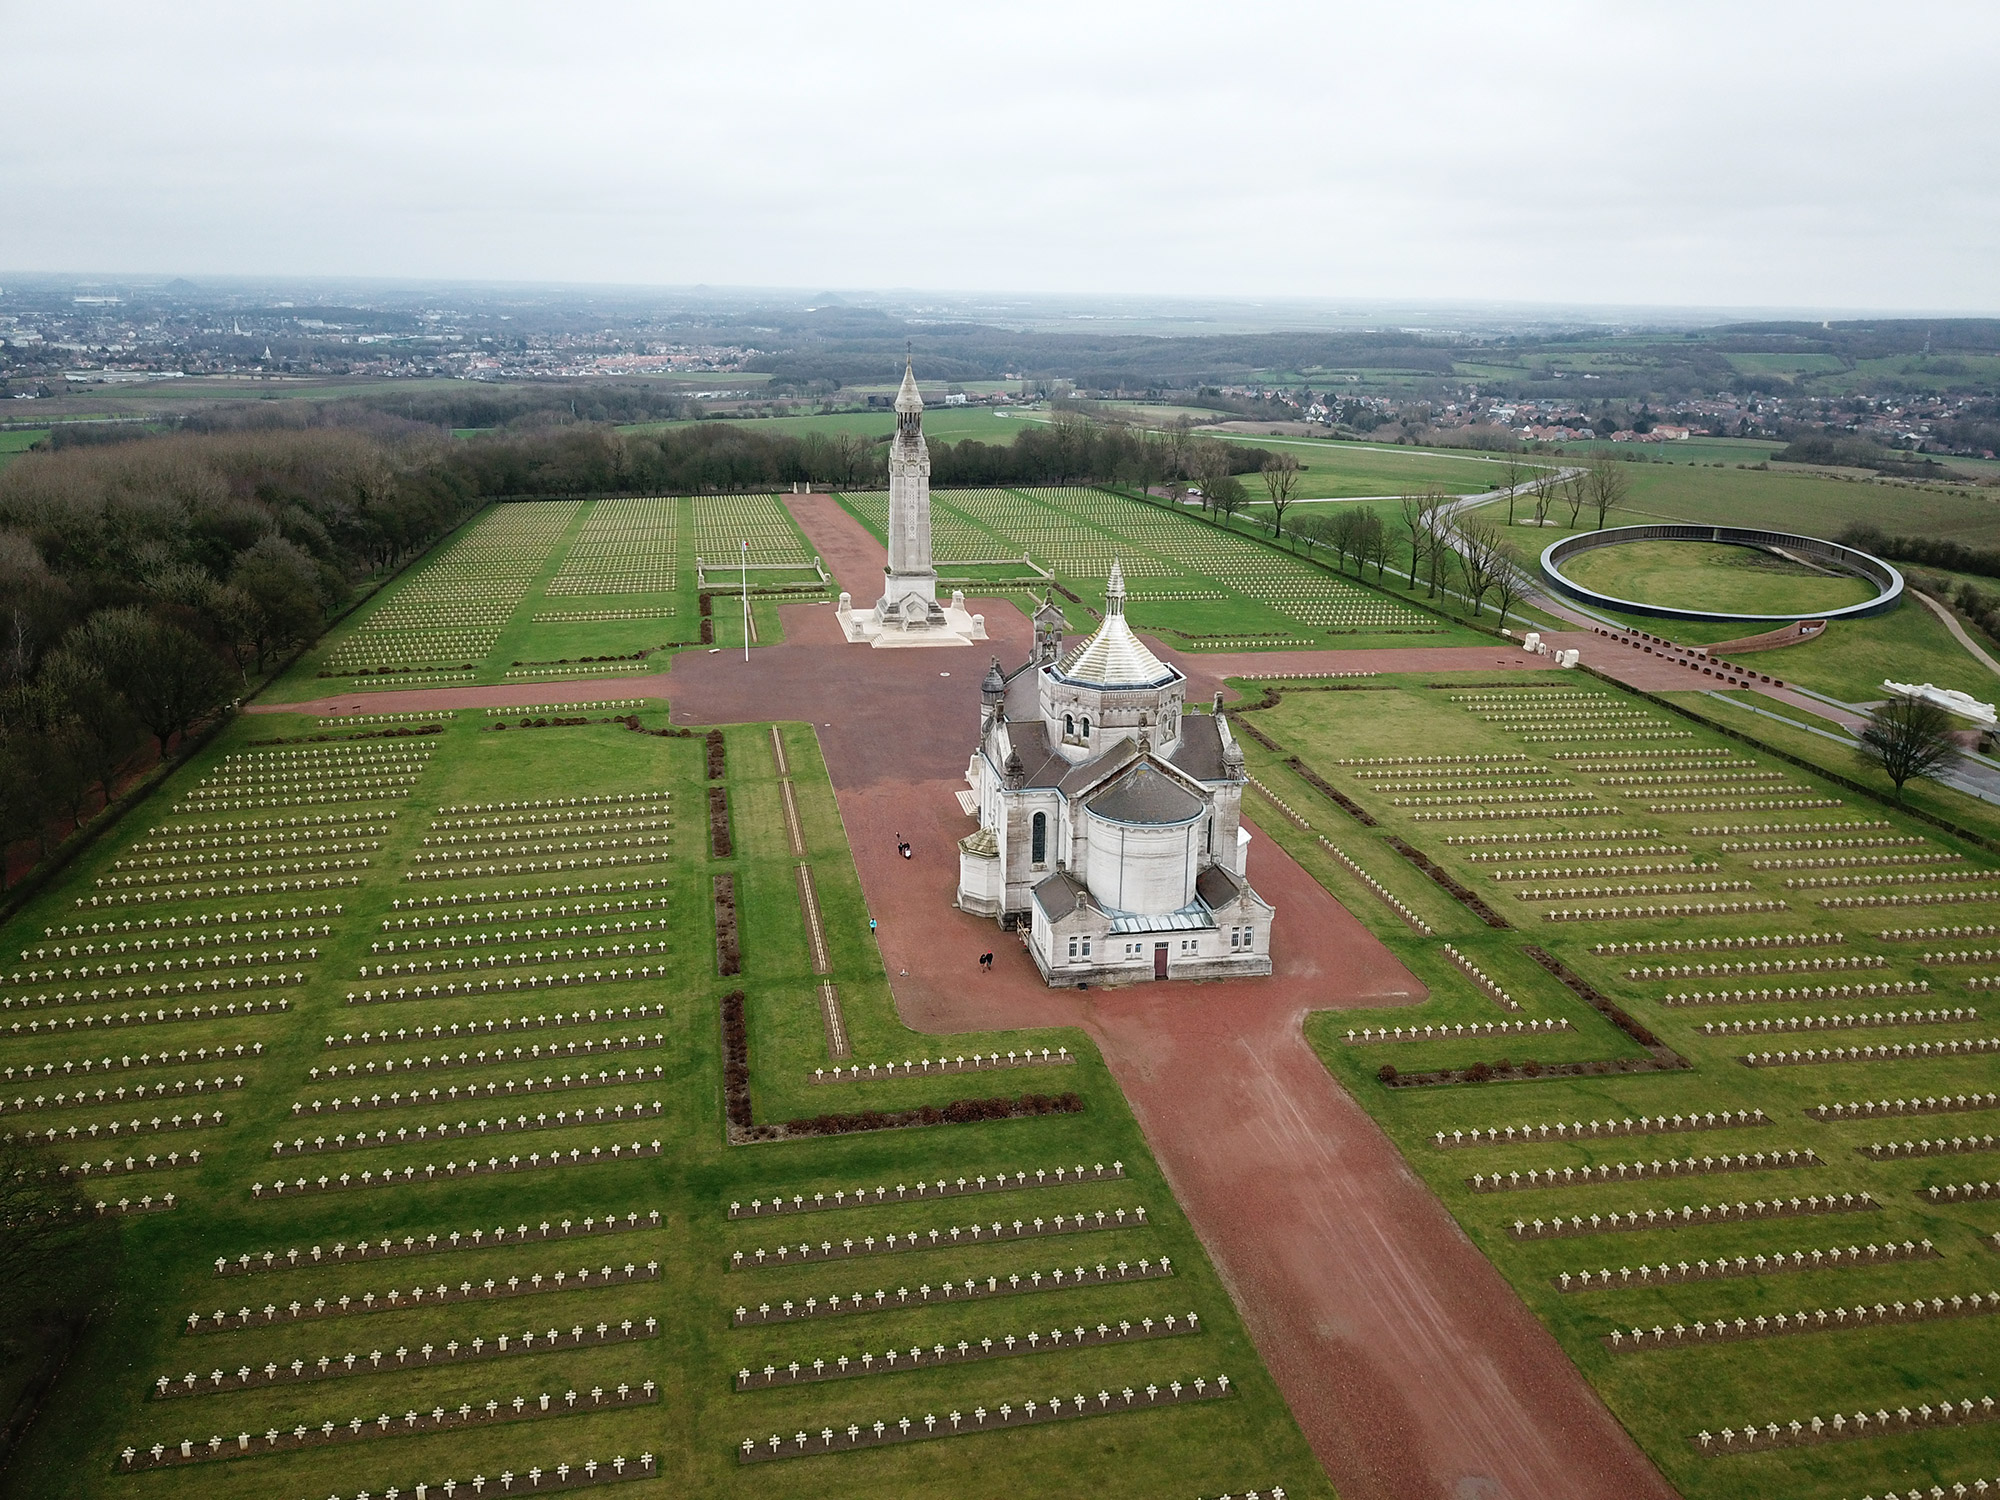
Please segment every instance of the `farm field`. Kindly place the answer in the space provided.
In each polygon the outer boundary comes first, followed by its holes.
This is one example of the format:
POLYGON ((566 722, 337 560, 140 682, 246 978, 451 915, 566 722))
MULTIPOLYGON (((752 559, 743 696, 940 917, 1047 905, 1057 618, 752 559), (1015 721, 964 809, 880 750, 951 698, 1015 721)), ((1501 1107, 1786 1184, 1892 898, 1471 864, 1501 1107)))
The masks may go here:
POLYGON ((48 436, 47 429, 0 431, 0 469, 4 467, 35 444, 48 436))
POLYGON ((1865 580, 1828 574, 1752 548, 1693 542, 1641 541, 1580 553, 1563 563, 1563 574, 1579 585, 1625 600, 1682 608, 1772 615, 1789 613, 1810 614, 1865 602, 1877 593, 1865 580))
MULTIPOLYGON (((885 439, 894 431, 894 411, 873 411, 732 419, 754 432, 798 436, 814 432, 826 435, 852 434, 872 439, 885 439)), ((932 441, 955 442, 970 438, 989 443, 1009 444, 1019 432, 1018 419, 1013 413, 980 407, 947 407, 939 405, 927 407, 924 418, 925 433, 932 441)), ((656 422, 631 425, 623 430, 642 431, 692 425, 688 422, 656 422)))
POLYGON ((1587 678, 1555 673, 1495 685, 1431 676, 1285 688, 1272 706, 1244 711, 1251 770, 1308 828, 1253 791, 1245 806, 1431 988, 1418 1010, 1314 1015, 1307 1026, 1318 1052, 1565 1348, 1681 1493, 1695 1500, 1780 1495, 1829 1499, 1991 1479, 1993 1442, 1984 1422, 1927 1423, 1916 1408, 1996 1394, 1989 1294, 2000 1288, 1995 1205, 1944 1185, 1993 1180, 1990 1159, 1965 1145, 1992 1137, 2000 1048, 1982 986, 2000 960, 1966 934, 1988 932, 2000 882, 1992 853, 1587 678), (1491 927, 1390 845, 1401 838, 1506 923, 1491 927), (1420 935, 1326 846, 1329 842, 1432 930, 1420 935), (1359 824, 1309 779, 1335 789, 1375 821, 1359 824), (1471 1036, 1497 1022, 1524 1035, 1471 1036))
POLYGON ((820 985, 833 986, 848 1062, 883 1063, 936 1051, 897 1022, 812 729, 748 724, 703 736, 661 737, 657 703, 580 706, 560 728, 477 710, 328 724, 303 714, 248 714, 4 928, 8 1112, 67 1164, 110 1159, 81 1182, 87 1197, 126 1205, 118 1300, 70 1369, 20 1460, 19 1494, 126 1494, 132 1468, 159 1495, 377 1494, 522 1475, 669 1480, 675 1493, 1002 1495, 1039 1480, 1064 1493, 1211 1495, 1281 1482, 1290 1495, 1331 1495, 1096 1055, 1078 1033, 965 1035, 954 1055, 1052 1052, 1050 1063, 833 1085, 820 985), (741 992, 752 1136, 788 1120, 991 1099, 1073 1100, 1073 1111, 857 1134, 726 1144, 724 1013, 741 992), (840 1434, 906 1418, 941 1435, 884 1451, 792 1457, 794 1431, 840 1434), (924 1203, 894 1186, 1005 1173, 1026 1181, 968 1203, 924 1203), (779 1246, 823 1241, 894 1252, 860 1270, 779 1263, 779 1246), (930 1233, 976 1222, 1049 1244, 930 1243, 930 1233), (776 1198, 824 1193, 849 1206, 768 1223, 776 1198), (1042 1413, 1061 1395, 1065 1420, 1002 1435, 942 1436, 1042 1413), (993 1356, 942 1369, 929 1351, 991 1341, 993 1356), (729 881, 735 921, 718 940, 716 882, 729 881), (799 893, 809 870, 823 958, 799 893), (747 1465, 740 1444, 766 1455, 774 1433, 786 1458, 747 1465), (83 1060, 113 1054, 102 1095, 83 1060), (766 1207, 759 1222, 730 1221, 731 1203, 766 1207), (942 1307, 944 1281, 984 1294, 942 1307))
MULTIPOLYGON (((1241 533, 1223 529, 1188 513, 1100 489, 933 490, 933 551, 941 574, 951 574, 955 564, 1030 556, 1094 613, 1101 611, 1104 586, 1114 556, 1121 562, 1128 592, 1127 612, 1137 626, 1157 632, 1179 648, 1229 650, 1396 644, 1466 644, 1484 639, 1441 617, 1408 606, 1386 591, 1364 586, 1241 533)), ((887 494, 871 492, 841 496, 843 505, 879 538, 886 538, 887 494)))

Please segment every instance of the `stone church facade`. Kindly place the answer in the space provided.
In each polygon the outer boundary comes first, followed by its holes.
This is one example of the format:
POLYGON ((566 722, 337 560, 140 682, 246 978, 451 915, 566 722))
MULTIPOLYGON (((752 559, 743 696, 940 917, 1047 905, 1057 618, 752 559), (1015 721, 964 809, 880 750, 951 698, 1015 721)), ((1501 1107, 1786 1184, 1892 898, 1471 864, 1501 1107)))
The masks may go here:
POLYGON ((1129 628, 1121 568, 1113 562, 1102 627, 1065 652, 1062 615, 1049 603, 1037 610, 1032 659, 1009 675, 995 658, 982 683, 981 732, 967 775, 981 826, 960 842, 959 907, 1026 930, 1028 949, 1051 986, 1269 974, 1272 907, 1251 888, 1246 873, 1251 834, 1240 825, 1244 759, 1217 701, 1208 713, 1188 709, 1184 674, 1159 659, 1129 628))

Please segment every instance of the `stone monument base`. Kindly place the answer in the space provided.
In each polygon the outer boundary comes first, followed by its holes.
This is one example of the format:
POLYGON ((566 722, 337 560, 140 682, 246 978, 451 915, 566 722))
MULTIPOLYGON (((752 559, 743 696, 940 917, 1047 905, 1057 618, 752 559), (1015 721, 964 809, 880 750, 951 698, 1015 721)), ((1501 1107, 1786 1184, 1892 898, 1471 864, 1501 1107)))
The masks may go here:
POLYGON ((836 616, 849 643, 881 648, 966 646, 987 640, 984 617, 966 611, 963 591, 955 591, 949 606, 932 606, 923 625, 907 625, 893 616, 886 620, 875 610, 854 610, 850 593, 840 594, 836 616))

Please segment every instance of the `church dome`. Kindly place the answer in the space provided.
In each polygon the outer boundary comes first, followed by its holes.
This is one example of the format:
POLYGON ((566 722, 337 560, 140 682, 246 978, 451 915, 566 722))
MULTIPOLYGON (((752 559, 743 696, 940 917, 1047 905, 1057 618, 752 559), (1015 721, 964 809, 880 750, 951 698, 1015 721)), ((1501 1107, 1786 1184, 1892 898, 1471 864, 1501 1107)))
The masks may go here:
POLYGON ((1114 559, 1107 583, 1105 620, 1096 632, 1073 648, 1053 669, 1054 675, 1065 683, 1104 689, 1139 689, 1164 687, 1181 679, 1178 670, 1160 660, 1132 631, 1124 614, 1125 590, 1121 564, 1114 559))

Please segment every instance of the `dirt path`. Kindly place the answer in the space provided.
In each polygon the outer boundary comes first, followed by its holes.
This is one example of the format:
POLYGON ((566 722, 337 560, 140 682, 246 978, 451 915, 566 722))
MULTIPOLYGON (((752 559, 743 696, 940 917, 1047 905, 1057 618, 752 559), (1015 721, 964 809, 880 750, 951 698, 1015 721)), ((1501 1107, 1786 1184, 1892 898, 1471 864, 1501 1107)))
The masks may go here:
POLYGON ((2000 675, 2000 664, 1979 645, 1966 631, 1953 613, 1931 597, 1913 589, 1909 591, 1938 617, 1957 641, 1973 656, 1997 675, 2000 675))
MULTIPOLYGON (((1249 855, 1252 880, 1279 909, 1271 979, 1081 991, 1047 989, 1022 946, 949 904, 957 873, 956 839, 974 827, 955 802, 978 725, 977 681, 990 653, 1016 664, 1028 648, 1028 623, 1012 602, 984 600, 991 650, 869 650, 844 644, 828 605, 784 606, 785 643, 751 653, 681 653, 668 675, 584 682, 347 695, 311 706, 379 711, 670 694, 677 723, 805 719, 815 724, 902 1017, 926 1033, 1053 1025, 1079 1025, 1096 1040, 1308 1439, 1346 1500, 1665 1500, 1672 1492, 1556 1344, 1304 1042, 1300 1027, 1307 1010, 1415 1003, 1424 990, 1393 955, 1274 842, 1258 833, 1249 855), (981 973, 976 955, 996 950, 995 971, 981 973), (911 841, 914 858, 897 857, 897 837, 911 841)), ((1189 658, 1161 648, 1191 675, 1191 696, 1205 695, 1228 671, 1519 670, 1544 663, 1500 646, 1189 658)), ((839 583, 861 601, 877 587, 882 551, 829 497, 785 497, 839 583)))

